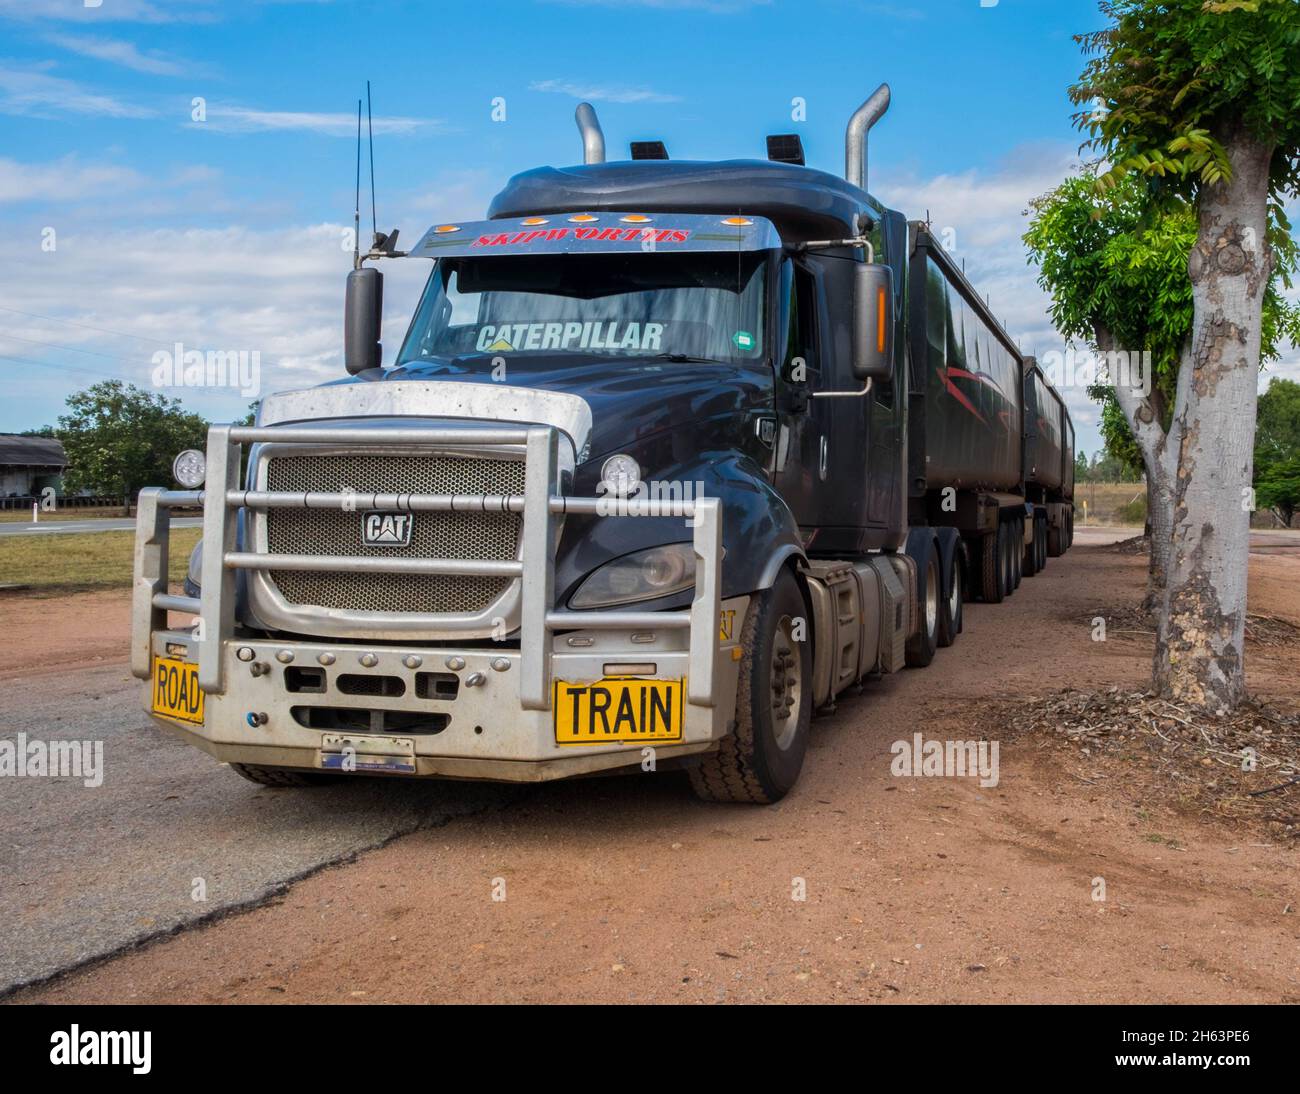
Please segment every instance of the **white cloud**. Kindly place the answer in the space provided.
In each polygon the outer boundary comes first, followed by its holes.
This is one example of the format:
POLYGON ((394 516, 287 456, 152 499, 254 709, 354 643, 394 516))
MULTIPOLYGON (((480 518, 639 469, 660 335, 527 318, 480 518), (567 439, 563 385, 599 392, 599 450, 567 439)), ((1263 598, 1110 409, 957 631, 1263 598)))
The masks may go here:
POLYGON ((164 23, 188 21, 206 21, 212 18, 214 5, 211 0, 167 0, 163 3, 155 3, 150 0, 27 0, 0 0, 0 17, 27 22, 46 20, 77 22, 100 22, 111 21, 153 23, 164 23))
POLYGON ((168 76, 194 73, 194 66, 158 53, 142 54, 133 43, 125 40, 86 35, 51 34, 46 37, 51 43, 79 55, 119 65, 141 73, 168 76))
POLYGON ((128 167, 100 164, 84 164, 75 156, 66 156, 59 160, 40 164, 30 164, 0 157, 0 203, 38 201, 43 203, 101 199, 108 195, 120 195, 124 190, 137 188, 146 180, 140 173, 128 167))
POLYGON ((577 99, 595 102, 626 103, 667 103, 680 101, 680 97, 649 88, 615 85, 594 85, 551 79, 531 83, 529 88, 535 91, 564 94, 577 99))
MULTIPOLYGON (((0 404, 0 429, 24 429, 55 421, 67 395, 111 375, 151 390, 152 354, 180 342, 188 349, 260 352, 264 393, 299 388, 346 376, 342 360, 342 313, 344 282, 352 260, 343 243, 350 223, 325 223, 266 229, 239 223, 213 229, 104 227, 98 217, 81 224, 60 227, 56 252, 41 252, 39 231, 0 233, 0 378, 12 395, 0 404)), ((440 175, 426 190, 394 196, 384 227, 401 226, 404 244, 414 242, 434 220, 481 217, 496 182, 478 171, 440 175)), ((386 262, 384 347, 388 361, 395 355, 431 266, 422 259, 386 262)), ((181 388, 163 392, 215 421, 241 416, 250 400, 233 392, 181 388)), ((66 161, 33 166, 0 161, 0 191, 30 192, 44 171, 77 176, 66 161)), ((171 177, 173 189, 210 179, 210 171, 183 171, 171 177)), ((111 209, 118 216, 126 204, 115 189, 111 209)), ((87 176, 100 168, 80 164, 87 176)))
POLYGON ((152 109, 128 103, 108 95, 88 90, 77 82, 50 74, 49 63, 25 67, 0 61, 0 113, 42 117, 65 114, 120 118, 143 118, 155 116, 152 109))
MULTIPOLYGON (((219 130, 234 132, 280 131, 305 131, 327 136, 355 137, 357 130, 357 116, 350 113, 329 113, 261 110, 225 104, 209 104, 207 108, 207 121, 201 124, 219 130)), ((442 120, 397 116, 373 118, 373 129, 376 134, 408 134, 422 130, 445 130, 442 120)))

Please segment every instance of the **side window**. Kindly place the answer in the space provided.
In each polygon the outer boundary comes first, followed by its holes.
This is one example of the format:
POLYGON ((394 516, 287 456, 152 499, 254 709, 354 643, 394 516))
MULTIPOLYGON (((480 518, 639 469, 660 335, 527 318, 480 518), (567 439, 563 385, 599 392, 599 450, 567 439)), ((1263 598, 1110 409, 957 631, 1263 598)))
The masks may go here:
POLYGON ((817 314, 816 281, 811 271, 795 263, 791 280, 788 333, 785 360, 782 372, 783 379, 793 382, 806 382, 813 387, 820 370, 817 352, 817 314), (795 375, 797 364, 801 359, 804 366, 803 376, 795 375))

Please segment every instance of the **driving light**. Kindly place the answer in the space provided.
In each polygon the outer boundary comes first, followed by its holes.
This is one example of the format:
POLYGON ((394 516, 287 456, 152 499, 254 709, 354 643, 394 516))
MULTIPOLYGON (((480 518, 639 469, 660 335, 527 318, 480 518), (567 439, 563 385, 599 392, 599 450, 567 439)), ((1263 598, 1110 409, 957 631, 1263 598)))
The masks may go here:
POLYGON ((196 489, 203 485, 206 475, 206 462, 204 454, 200 451, 193 449, 187 449, 177 455, 173 463, 173 475, 177 482, 188 489, 196 489))
POLYGON ((608 458, 601 467, 601 483, 604 494, 619 497, 630 497, 636 493, 641 483, 641 470, 633 457, 625 454, 617 454, 608 458))
POLYGON ((573 609, 584 609, 631 603, 668 596, 693 587, 695 580, 695 555, 690 543, 680 543, 660 546, 633 553, 605 564, 592 573, 582 584, 569 601, 573 609))

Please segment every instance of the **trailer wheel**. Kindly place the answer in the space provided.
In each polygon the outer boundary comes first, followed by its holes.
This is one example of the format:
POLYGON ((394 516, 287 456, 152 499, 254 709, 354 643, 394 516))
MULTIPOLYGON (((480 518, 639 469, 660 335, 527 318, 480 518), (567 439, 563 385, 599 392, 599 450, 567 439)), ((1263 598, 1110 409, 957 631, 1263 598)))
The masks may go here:
POLYGON ((1010 533, 1010 548, 1009 552, 1012 566, 1012 589, 1019 588, 1023 578, 1024 532, 1024 520, 1018 518, 1012 522, 1010 533))
POLYGON ((1014 548, 1011 523, 1003 521, 999 526, 998 537, 1000 558, 1003 574, 1004 597, 1009 597, 1015 592, 1015 580, 1013 556, 1014 548))
POLYGON ((1000 603, 1005 595, 1004 574, 1005 570, 1004 561, 1005 549, 1000 527, 997 533, 986 533, 979 544, 980 566, 980 596, 985 603, 1000 603))
POLYGON ((720 741, 718 749, 688 771, 695 794, 706 801, 769 804, 780 800, 797 783, 807 747, 811 717, 812 656, 809 641, 796 639, 798 620, 807 627, 809 612, 793 573, 783 569, 773 587, 755 596, 741 634, 742 657, 738 683, 735 728, 720 741))
POLYGON ((244 778, 259 785, 278 788, 318 786, 334 781, 334 776, 323 773, 297 771, 289 769, 234 763, 230 763, 231 769, 244 778))
POLYGON ((933 661, 938 644, 943 601, 939 554, 931 541, 918 572, 918 594, 920 621, 918 633, 908 639, 905 649, 905 660, 908 667, 926 667, 933 661))
POLYGON ((939 619, 938 646, 947 648, 953 645, 963 625, 964 575, 965 570, 962 561, 962 547, 959 540, 953 550, 949 576, 949 592, 942 602, 939 619))
POLYGON ((1025 549, 1023 567, 1025 576, 1034 576, 1042 570, 1042 566, 1039 551, 1039 539, 1040 523, 1036 514, 1031 520, 1031 537, 1029 545, 1025 549))
POLYGON ((1064 540, 1064 533, 1061 525, 1049 528, 1047 538, 1047 553, 1049 557, 1060 557, 1064 552, 1063 542, 1064 540))

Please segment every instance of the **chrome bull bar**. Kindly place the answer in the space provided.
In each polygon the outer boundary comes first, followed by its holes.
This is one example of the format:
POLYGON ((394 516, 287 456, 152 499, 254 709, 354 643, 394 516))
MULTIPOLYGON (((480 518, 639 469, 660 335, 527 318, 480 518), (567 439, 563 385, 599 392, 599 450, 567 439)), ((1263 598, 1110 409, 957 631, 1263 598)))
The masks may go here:
POLYGON ((576 498, 559 494, 558 432, 550 426, 457 428, 329 429, 293 426, 251 427, 220 425, 209 429, 205 491, 142 490, 139 495, 134 562, 131 669, 139 679, 151 677, 152 632, 167 629, 167 612, 176 610, 197 617, 198 676, 203 692, 220 695, 225 690, 223 647, 234 636, 237 571, 282 569, 513 577, 521 582, 519 700, 524 709, 545 710, 551 707, 552 633, 560 630, 683 629, 689 632, 687 701, 698 706, 713 707, 721 604, 721 514, 719 498, 639 499, 576 498), (260 442, 411 447, 491 445, 519 446, 524 449, 525 479, 523 495, 446 495, 390 493, 302 493, 241 490, 241 446, 260 442), (242 509, 337 507, 367 511, 505 511, 522 513, 521 560, 491 560, 266 554, 237 550, 238 512, 242 509), (696 568, 695 595, 689 610, 663 612, 627 610, 577 611, 557 609, 554 603, 554 565, 560 515, 592 515, 608 518, 643 516, 680 517, 690 520, 696 568), (196 505, 203 507, 200 597, 175 596, 167 591, 171 510, 196 505))

